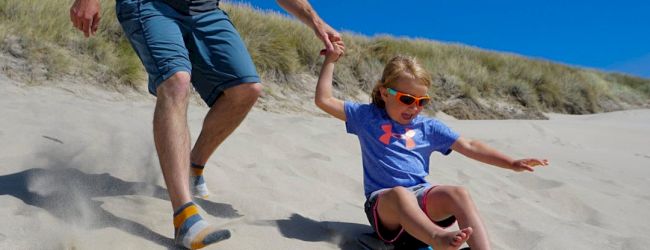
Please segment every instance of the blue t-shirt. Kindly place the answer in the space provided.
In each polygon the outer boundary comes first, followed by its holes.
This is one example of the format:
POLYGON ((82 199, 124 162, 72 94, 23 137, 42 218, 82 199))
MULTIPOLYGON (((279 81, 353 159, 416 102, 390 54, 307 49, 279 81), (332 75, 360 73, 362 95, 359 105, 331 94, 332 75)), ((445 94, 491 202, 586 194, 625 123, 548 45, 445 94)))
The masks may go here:
POLYGON ((425 183, 429 170, 429 159, 432 152, 437 151, 445 155, 451 153, 451 146, 460 136, 438 120, 417 115, 408 125, 402 125, 390 119, 385 110, 372 104, 361 104, 349 102, 345 102, 346 126, 347 132, 358 136, 361 146, 364 177, 364 188, 366 199, 373 192, 380 189, 401 186, 407 187, 425 183))

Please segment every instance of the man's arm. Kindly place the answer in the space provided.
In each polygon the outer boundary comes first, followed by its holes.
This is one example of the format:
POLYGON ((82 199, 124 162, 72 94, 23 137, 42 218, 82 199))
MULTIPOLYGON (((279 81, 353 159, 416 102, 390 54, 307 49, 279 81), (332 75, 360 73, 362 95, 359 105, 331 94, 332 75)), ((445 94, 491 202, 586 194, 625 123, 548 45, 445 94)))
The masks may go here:
POLYGON ((76 0, 73 4, 70 9, 70 17, 72 24, 73 22, 74 27, 84 32, 85 38, 95 34, 98 28, 101 17, 100 12, 100 5, 99 0, 76 0))
POLYGON ((342 41, 340 34, 321 19, 312 7, 307 0, 277 0, 277 3, 284 9, 314 30, 318 38, 324 43, 326 50, 330 51, 334 50, 332 42, 342 41))

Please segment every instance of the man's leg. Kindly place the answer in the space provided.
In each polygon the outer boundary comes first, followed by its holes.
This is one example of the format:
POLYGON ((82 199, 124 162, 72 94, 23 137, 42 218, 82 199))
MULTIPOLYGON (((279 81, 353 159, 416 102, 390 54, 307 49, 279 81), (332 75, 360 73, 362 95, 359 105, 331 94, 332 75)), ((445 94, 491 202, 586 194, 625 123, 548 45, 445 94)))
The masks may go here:
POLYGON ((187 110, 189 101, 190 89, 190 75, 186 72, 178 72, 161 84, 157 89, 157 100, 154 115, 153 127, 155 144, 164 178, 172 205, 175 212, 181 205, 191 201, 188 182, 189 170, 190 137, 187 122, 187 110))
POLYGON ((191 190, 194 195, 199 197, 206 198, 210 195, 203 174, 203 168, 210 157, 216 149, 236 128, 241 123, 248 113, 261 93, 261 85, 257 83, 243 83, 230 88, 226 89, 220 98, 212 106, 205 118, 201 132, 191 152, 191 176, 190 180, 191 190))
POLYGON ((189 189, 189 173, 190 137, 187 122, 187 113, 190 91, 190 75, 186 72, 178 72, 161 84, 157 89, 157 101, 154 116, 154 139, 161 167, 174 212, 173 220, 175 231, 175 243, 191 249, 196 249, 229 238, 231 233, 227 230, 221 230, 209 225, 198 213, 198 207, 192 202, 189 189))
POLYGON ((261 92, 261 85, 257 83, 243 83, 225 90, 221 97, 216 101, 209 111, 205 118, 201 132, 191 152, 191 162, 197 165, 204 166, 212 154, 216 149, 238 126, 244 119, 255 103, 261 92))

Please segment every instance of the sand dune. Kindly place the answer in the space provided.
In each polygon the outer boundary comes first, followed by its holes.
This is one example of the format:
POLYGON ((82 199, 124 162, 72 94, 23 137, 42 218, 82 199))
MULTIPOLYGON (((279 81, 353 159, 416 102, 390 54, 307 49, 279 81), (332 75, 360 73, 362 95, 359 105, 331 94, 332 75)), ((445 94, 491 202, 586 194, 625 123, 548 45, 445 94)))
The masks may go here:
MULTIPOLYGON (((28 86, 0 77, 0 222, 0 249, 171 249, 173 233, 171 211, 152 143, 151 125, 153 105, 153 97, 131 93, 131 97, 86 86, 28 86)), ((513 156, 535 156, 549 158, 552 164, 533 173, 514 173, 471 161, 457 154, 433 156, 429 180, 436 183, 467 186, 486 222, 495 249, 648 249, 650 226, 650 110, 630 110, 612 113, 578 116, 550 114, 550 121, 464 121, 442 118, 447 124, 465 136, 481 140, 513 156)), ((334 119, 296 114, 280 114, 254 110, 232 137, 227 140, 208 163, 205 176, 212 193, 211 199, 198 201, 207 220, 232 230, 233 238, 208 249, 357 249, 355 237, 370 230, 362 210, 363 196, 361 161, 357 139, 345 133, 344 124, 334 119)), ((192 105, 188 116, 193 137, 198 134, 206 107, 192 105)))

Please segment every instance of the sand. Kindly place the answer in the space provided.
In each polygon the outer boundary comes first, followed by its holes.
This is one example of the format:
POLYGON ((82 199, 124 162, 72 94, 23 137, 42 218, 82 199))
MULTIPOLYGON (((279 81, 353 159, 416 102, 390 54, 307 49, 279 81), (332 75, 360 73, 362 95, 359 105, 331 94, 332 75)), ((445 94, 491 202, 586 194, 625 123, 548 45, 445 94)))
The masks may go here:
MULTIPOLYGON (((165 249, 173 247, 172 212, 153 145, 151 123, 155 98, 145 94, 121 94, 89 85, 65 84, 29 86, 0 76, 0 222, 0 249, 165 249)), ((650 110, 629 110, 618 112, 579 116, 548 114, 550 121, 514 120, 464 121, 445 116, 439 118, 464 136, 480 140, 514 157, 546 157, 552 164, 531 173, 517 173, 475 162, 455 152, 446 157, 436 153, 432 156, 429 180, 436 183, 464 186, 469 190, 485 221, 495 249, 649 249, 650 242, 650 110)), ((336 119, 302 114, 280 114, 254 109, 243 123, 208 162, 205 175, 212 194, 209 199, 197 201, 206 220, 233 231, 233 238, 206 249, 358 249, 355 240, 358 235, 371 231, 364 214, 361 158, 357 139, 345 133, 344 124, 336 119)), ((193 140, 197 137, 206 107, 192 103, 188 115, 193 140)), ((310 99, 305 105, 313 105, 310 99)))

